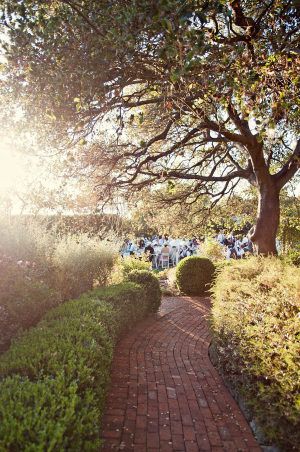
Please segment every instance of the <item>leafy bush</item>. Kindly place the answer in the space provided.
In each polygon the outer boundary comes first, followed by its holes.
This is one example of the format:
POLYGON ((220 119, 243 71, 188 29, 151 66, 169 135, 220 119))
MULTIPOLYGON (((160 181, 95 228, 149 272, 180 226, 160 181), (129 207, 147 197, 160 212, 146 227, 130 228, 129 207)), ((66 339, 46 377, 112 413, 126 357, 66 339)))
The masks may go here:
POLYGON ((212 327, 219 358, 219 366, 226 377, 244 398, 270 443, 276 443, 285 451, 297 450, 300 443, 300 364, 299 360, 300 302, 300 269, 289 266, 277 258, 253 258, 232 262, 220 271, 213 289, 212 327))
POLYGON ((109 242, 91 238, 86 235, 60 237, 46 230, 39 224, 19 218, 10 223, 0 220, 0 352, 9 346, 11 338, 15 336, 20 329, 25 329, 34 325, 39 321, 46 311, 55 306, 61 301, 75 297, 88 290, 92 289, 94 285, 103 285, 107 283, 111 273, 117 251, 117 246, 109 242))
POLYGON ((289 250, 289 252, 284 257, 284 258, 288 264, 295 265, 295 266, 300 267, 300 247, 297 247, 299 248, 289 250))
POLYGON ((218 241, 213 238, 206 238, 201 248, 201 254, 205 257, 213 261, 213 262, 221 260, 224 260, 225 255, 224 252, 224 246, 219 243, 218 241))
POLYGON ((209 289, 215 272, 215 267, 209 259, 196 256, 187 257, 180 261, 176 268, 176 281, 180 291, 189 295, 202 295, 206 293, 209 289))
POLYGON ((53 264, 55 268, 53 284, 57 290, 59 290, 64 300, 78 296, 82 293, 92 289, 95 281, 101 285, 105 285, 107 282, 113 267, 114 262, 117 251, 116 245, 106 242, 91 238, 84 233, 79 236, 64 236, 57 244, 53 254, 53 264))
POLYGON ((114 345, 120 333, 142 318, 147 313, 148 301, 144 295, 144 288, 132 283, 123 284, 93 291, 77 300, 69 301, 50 311, 38 325, 26 332, 12 344, 9 350, 0 357, 0 450, 61 450, 90 451, 99 450, 100 425, 114 345))
POLYGON ((34 382, 16 375, 6 379, 0 383, 0 422, 0 451, 45 450, 70 450, 74 451, 95 450, 97 444, 99 445, 97 421, 98 411, 94 397, 87 392, 83 395, 79 394, 78 387, 75 381, 67 385, 63 376, 59 374, 56 378, 48 377, 34 382))
POLYGON ((36 280, 31 276, 31 269, 24 266, 19 265, 11 260, 2 256, 0 263, 0 352, 4 350, 8 347, 12 337, 16 335, 19 330, 28 328, 36 324, 48 310, 56 306, 60 301, 59 294, 52 290, 44 283, 36 280))
POLYGON ((55 246, 56 240, 55 236, 44 228, 41 224, 36 221, 26 219, 26 217, 19 216, 9 221, 4 218, 1 218, 0 223, 0 254, 3 255, 10 256, 15 262, 20 260, 24 261, 35 262, 37 267, 47 269, 48 264, 55 246))
POLYGON ((151 264, 148 259, 146 255, 140 257, 132 256, 119 257, 116 261, 112 277, 112 283, 119 283, 127 279, 129 273, 135 270, 144 270, 149 271, 151 268, 151 264))
POLYGON ((103 286, 108 282, 118 251, 118 243, 91 237, 87 234, 69 235, 60 236, 46 229, 43 225, 33 221, 26 221, 19 217, 10 223, 0 220, 0 256, 8 256, 15 262, 28 263, 31 267, 31 276, 37 280, 41 280, 49 286, 60 291, 63 299, 77 296, 93 287, 93 282, 103 286))
POLYGON ((145 296, 148 301, 148 307, 151 312, 155 312, 159 309, 161 302, 161 298, 162 294, 159 282, 157 277, 153 274, 148 271, 142 270, 133 270, 128 275, 128 280, 143 286, 145 292, 145 296))

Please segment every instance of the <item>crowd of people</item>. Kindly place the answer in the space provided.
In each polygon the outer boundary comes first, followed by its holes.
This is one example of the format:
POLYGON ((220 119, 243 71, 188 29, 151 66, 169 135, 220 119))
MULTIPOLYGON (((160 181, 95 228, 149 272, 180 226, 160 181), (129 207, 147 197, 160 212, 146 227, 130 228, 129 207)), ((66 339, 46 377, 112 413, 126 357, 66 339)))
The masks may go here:
POLYGON ((238 259, 244 257, 246 253, 253 253, 253 245, 251 241, 247 235, 241 236, 235 236, 232 231, 227 237, 222 230, 220 231, 216 238, 219 243, 224 247, 224 254, 227 259, 233 258, 238 259))
MULTIPOLYGON (((179 261, 185 257, 197 254, 201 254, 201 246, 205 239, 198 239, 195 237, 191 239, 176 239, 172 238, 167 235, 155 235, 151 237, 142 237, 134 241, 128 239, 124 241, 121 251, 121 256, 133 256, 140 257, 146 254, 149 260, 152 264, 153 268, 168 268, 171 266, 176 266, 179 261)), ((217 242, 224 247, 224 255, 227 259, 234 258, 236 259, 244 257, 246 253, 253 253, 253 247, 251 241, 246 235, 243 237, 235 236, 231 232, 227 237, 222 230, 215 238, 217 242)))
POLYGON ((138 257, 142 256, 145 252, 154 268, 168 268, 171 266, 176 266, 179 261, 185 257, 197 254, 199 246, 199 241, 195 238, 189 240, 179 239, 174 239, 166 235, 155 235, 149 238, 147 237, 142 237, 136 241, 126 240, 123 245, 121 251, 122 256, 134 255, 138 257))

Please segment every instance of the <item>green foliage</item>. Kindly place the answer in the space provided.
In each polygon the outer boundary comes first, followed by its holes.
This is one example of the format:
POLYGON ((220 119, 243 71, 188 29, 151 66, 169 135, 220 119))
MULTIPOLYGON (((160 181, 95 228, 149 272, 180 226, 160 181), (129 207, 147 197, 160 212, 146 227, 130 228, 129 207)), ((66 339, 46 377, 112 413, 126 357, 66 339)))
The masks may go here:
POLYGON ((142 286, 145 292, 145 296, 148 301, 148 307, 151 312, 155 312, 159 309, 161 302, 161 297, 162 295, 158 278, 152 273, 148 271, 144 270, 132 270, 128 275, 128 280, 134 283, 138 284, 142 286))
POLYGON ((79 394, 76 382, 67 384, 63 376, 56 376, 58 378, 46 377, 42 380, 32 382, 26 378, 22 378, 17 375, 4 380, 0 384, 1 391, 0 396, 0 451, 16 450, 58 450, 91 451, 96 450, 100 443, 98 437, 98 427, 95 421, 99 416, 96 401, 92 394, 79 394))
POLYGON ((276 443, 285 451, 297 450, 300 440, 300 415, 299 392, 300 370, 299 353, 300 307, 300 270, 274 258, 257 258, 253 257, 246 260, 233 261, 223 267, 217 277, 213 290, 212 326, 221 369, 224 374, 244 397, 247 404, 252 408, 253 414, 271 443, 276 443))
POLYGON ((145 296, 143 287, 130 283, 123 284, 93 291, 77 300, 70 301, 50 311, 38 325, 23 334, 0 358, 0 450, 61 450, 90 451, 99 450, 100 425, 114 344, 121 333, 143 317, 148 311, 148 301, 145 296))
POLYGON ((9 259, 2 258, 0 262, 0 352, 7 348, 12 337, 16 335, 19 330, 28 328, 36 324, 48 310, 58 305, 61 300, 60 296, 56 291, 52 290, 44 283, 32 277, 28 268, 21 266, 9 259))
POLYGON ((63 300, 78 296, 82 293, 92 289, 95 281, 101 285, 105 285, 107 282, 112 270, 116 253, 116 246, 112 244, 100 241, 85 234, 77 236, 65 236, 58 242, 53 254, 54 275, 54 279, 53 283, 55 287, 62 295, 63 300))
POLYGON ((212 238, 206 238, 203 245, 201 247, 201 254, 205 257, 213 261, 214 262, 218 261, 223 260, 225 256, 224 253, 224 246, 222 246, 219 242, 212 238))
POLYGON ((285 257, 285 260, 289 263, 298 267, 300 267, 300 247, 297 248, 299 249, 291 249, 287 254, 285 257))
POLYGON ((209 290, 215 271, 215 266, 209 259, 196 256, 191 256, 185 258, 181 260, 176 268, 176 281, 179 289, 184 293, 191 295, 201 295, 205 294, 209 290))
POLYGON ((142 270, 149 271, 151 268, 151 264, 145 254, 141 257, 131 256, 119 257, 116 261, 114 269, 112 276, 112 282, 117 283, 122 282, 120 281, 126 280, 130 272, 137 270, 142 270))
MULTIPOLYGON (((288 255, 293 249, 297 249, 300 242, 300 196, 295 196, 297 195, 290 196, 287 190, 282 192, 281 197, 281 214, 280 225, 278 233, 278 237, 281 243, 281 252, 288 255)), ((289 188, 292 193, 295 192, 295 188, 299 182, 299 178, 300 177, 296 178, 294 186, 290 184, 289 188)))
POLYGON ((46 230, 41 225, 19 218, 18 221, 5 222, 4 220, 0 220, 0 351, 4 350, 9 344, 12 337, 16 335, 18 331, 35 325, 48 310, 64 300, 75 297, 88 290, 92 289, 94 285, 105 285, 109 279, 117 252, 117 246, 108 242, 89 237, 85 234, 74 236, 60 236, 46 230))
MULTIPOLYGON (((43 218, 43 222, 47 225, 48 229, 52 230, 61 235, 71 235, 88 234, 92 237, 110 237, 116 241, 117 241, 116 237, 124 236, 132 231, 131 223, 125 218, 115 214, 106 214, 100 213, 96 214, 88 213, 80 213, 82 214, 66 215, 61 215, 48 218, 43 218)), ((71 207, 80 211, 81 206, 76 205, 71 207)), ((91 199, 91 194, 89 191, 86 196, 91 199)), ((43 200, 45 196, 43 193, 43 200)), ((56 199, 56 206, 58 202, 56 199)), ((82 192, 80 194, 82 197, 82 192)))
POLYGON ((153 191, 146 189, 140 191, 136 196, 138 203, 132 215, 132 227, 136 234, 148 235, 147 228, 151 227, 152 231, 149 235, 162 233, 162 231, 174 237, 190 238, 194 236, 198 237, 215 235, 222 228, 228 235, 231 230, 241 233, 245 230, 248 230, 255 222, 257 206, 257 198, 251 189, 243 190, 242 194, 238 195, 232 195, 229 202, 226 197, 221 201, 212 209, 211 199, 207 196, 200 197, 192 203, 188 204, 184 203, 173 203, 173 198, 184 198, 187 194, 187 188, 186 183, 176 182, 175 187, 170 191, 169 184, 153 191))
POLYGON ((46 229, 37 221, 26 220, 26 217, 17 217, 10 220, 3 218, 0 219, 0 255, 2 259, 3 257, 9 258, 14 262, 22 261, 22 263, 32 268, 31 275, 38 279, 42 279, 47 283, 53 271, 52 256, 59 237, 57 237, 46 229))

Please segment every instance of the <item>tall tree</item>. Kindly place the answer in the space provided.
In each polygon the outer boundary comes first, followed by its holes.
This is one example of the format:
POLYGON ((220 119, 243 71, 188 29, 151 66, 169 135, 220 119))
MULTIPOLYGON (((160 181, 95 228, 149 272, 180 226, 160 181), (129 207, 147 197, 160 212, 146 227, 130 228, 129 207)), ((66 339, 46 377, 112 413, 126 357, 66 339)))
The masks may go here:
POLYGON ((300 149, 299 126, 300 21, 298 0, 266 0, 259 2, 252 0, 98 0, 42 0, 37 3, 30 0, 2 0, 2 23, 6 27, 9 41, 5 46, 8 64, 6 81, 35 123, 61 142, 77 147, 76 162, 83 157, 86 172, 90 167, 100 189, 112 194, 115 190, 137 190, 147 185, 179 180, 186 184, 185 199, 191 202, 204 194, 213 196, 214 202, 227 194, 242 180, 246 180, 257 189, 259 196, 257 220, 252 236, 260 254, 276 253, 275 240, 280 214, 279 192, 299 170, 300 149), (103 120, 110 121, 111 125, 104 134, 103 120))

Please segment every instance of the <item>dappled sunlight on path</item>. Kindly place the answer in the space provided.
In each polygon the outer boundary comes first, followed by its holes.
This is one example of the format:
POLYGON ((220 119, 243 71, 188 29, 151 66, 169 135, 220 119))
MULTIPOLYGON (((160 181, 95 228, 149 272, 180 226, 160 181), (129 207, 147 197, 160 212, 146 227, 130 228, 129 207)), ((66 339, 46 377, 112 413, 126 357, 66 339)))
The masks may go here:
POLYGON ((210 342, 210 335, 208 327, 208 318, 210 310, 209 298, 168 297, 163 300, 162 306, 158 314, 141 323, 135 330, 123 337, 117 346, 112 368, 112 379, 103 424, 104 451, 112 450, 137 451, 249 451, 255 452, 260 450, 243 415, 208 358, 208 349, 210 342))

